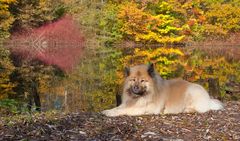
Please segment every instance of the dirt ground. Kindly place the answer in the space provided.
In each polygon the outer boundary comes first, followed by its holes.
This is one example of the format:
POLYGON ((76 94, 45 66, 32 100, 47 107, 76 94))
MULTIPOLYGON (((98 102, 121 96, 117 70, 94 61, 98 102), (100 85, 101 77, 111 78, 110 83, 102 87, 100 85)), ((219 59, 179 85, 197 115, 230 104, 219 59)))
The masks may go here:
POLYGON ((27 116, 18 120, 11 120, 1 119, 0 124, 0 140, 54 140, 58 141, 63 140, 92 140, 96 141, 101 140, 113 140, 117 141, 126 140, 144 140, 173 141, 212 140, 214 141, 219 140, 240 141, 240 102, 235 102, 225 102, 225 111, 212 111, 202 114, 195 113, 189 114, 166 115, 152 116, 130 117, 126 116, 110 118, 97 113, 76 113, 66 114, 58 113, 48 116, 45 112, 37 115, 27 116))

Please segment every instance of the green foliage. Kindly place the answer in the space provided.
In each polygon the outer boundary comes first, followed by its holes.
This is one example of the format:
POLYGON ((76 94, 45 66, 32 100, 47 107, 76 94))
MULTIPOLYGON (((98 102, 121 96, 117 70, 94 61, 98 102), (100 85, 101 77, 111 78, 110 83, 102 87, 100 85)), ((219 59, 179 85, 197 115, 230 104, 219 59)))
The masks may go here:
MULTIPOLYGON (((97 31, 96 32, 97 28, 100 18, 100 17, 104 17, 102 15, 102 10, 101 12, 102 5, 99 4, 95 2, 87 1, 81 1, 81 2, 77 0, 72 0, 64 2, 64 3, 69 14, 70 13, 73 17, 74 15, 75 20, 77 20, 81 26, 83 31, 87 30, 87 31, 89 30, 95 33, 99 32, 99 30, 97 31)), ((90 32, 86 32, 86 34, 90 34, 90 32)))
POLYGON ((101 30, 101 34, 105 37, 107 37, 107 39, 105 39, 105 41, 110 43, 115 42, 123 38, 123 34, 121 30, 120 30, 123 25, 123 23, 119 20, 117 16, 118 16, 119 5, 115 4, 106 4, 103 8, 102 14, 101 15, 102 17, 100 19, 99 26, 101 30))
POLYGON ((14 114, 18 113, 19 109, 18 111, 18 102, 13 99, 2 99, 4 100, 0 100, 0 111, 1 115, 7 114, 6 115, 10 114, 14 114))

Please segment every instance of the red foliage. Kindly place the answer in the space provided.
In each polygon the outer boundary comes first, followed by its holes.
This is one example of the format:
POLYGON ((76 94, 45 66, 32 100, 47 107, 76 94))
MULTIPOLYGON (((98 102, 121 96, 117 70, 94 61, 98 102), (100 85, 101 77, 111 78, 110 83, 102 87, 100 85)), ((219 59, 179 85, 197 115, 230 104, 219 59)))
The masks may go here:
POLYGON ((191 19, 186 23, 190 26, 193 26, 195 24, 195 20, 191 19))
POLYGON ((58 67, 64 71, 69 71, 79 62, 81 55, 83 51, 84 43, 84 39, 77 25, 70 16, 66 16, 57 21, 32 30, 27 32, 18 33, 13 35, 7 45, 11 48, 12 53, 18 56, 22 59, 33 60, 37 59, 48 65, 54 65, 58 67))

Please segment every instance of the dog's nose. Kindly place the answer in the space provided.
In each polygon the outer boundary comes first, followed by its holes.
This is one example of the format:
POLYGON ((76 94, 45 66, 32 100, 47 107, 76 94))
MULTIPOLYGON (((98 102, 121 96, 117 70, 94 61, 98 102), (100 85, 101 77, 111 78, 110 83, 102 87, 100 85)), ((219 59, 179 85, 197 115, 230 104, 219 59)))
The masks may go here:
POLYGON ((135 93, 139 93, 141 89, 140 88, 139 86, 133 86, 133 92, 135 93))

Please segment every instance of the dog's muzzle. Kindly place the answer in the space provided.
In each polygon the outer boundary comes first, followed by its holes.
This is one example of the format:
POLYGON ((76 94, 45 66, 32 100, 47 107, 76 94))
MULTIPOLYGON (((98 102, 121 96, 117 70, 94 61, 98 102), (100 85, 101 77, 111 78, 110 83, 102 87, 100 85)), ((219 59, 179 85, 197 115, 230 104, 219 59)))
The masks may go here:
POLYGON ((137 95, 142 95, 146 92, 145 91, 141 86, 135 85, 131 87, 132 94, 133 93, 137 95))

